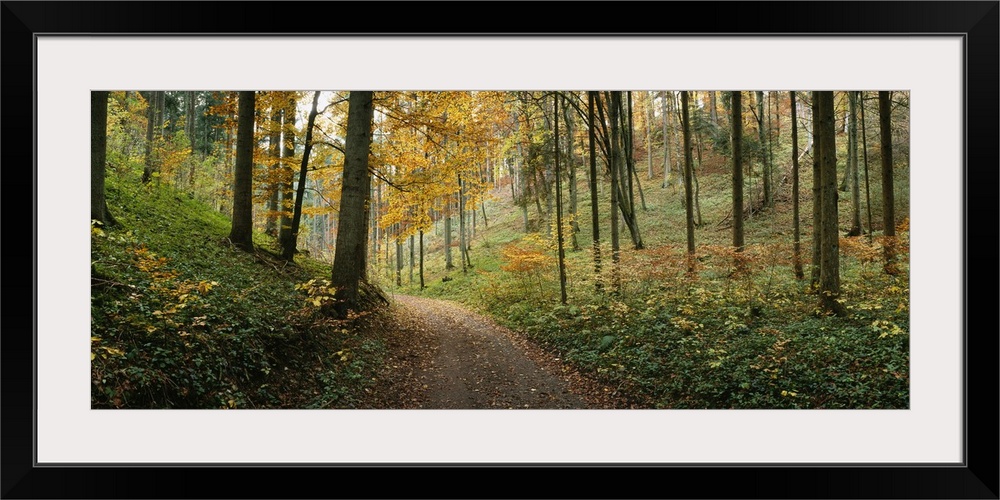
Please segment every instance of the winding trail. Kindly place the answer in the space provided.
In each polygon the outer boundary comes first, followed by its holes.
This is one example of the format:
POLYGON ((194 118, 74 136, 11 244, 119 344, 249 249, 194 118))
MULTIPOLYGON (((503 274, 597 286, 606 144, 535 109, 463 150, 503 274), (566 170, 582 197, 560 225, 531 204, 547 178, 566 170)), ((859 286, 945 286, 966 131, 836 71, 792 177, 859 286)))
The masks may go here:
POLYGON ((481 409, 565 409, 604 407, 605 403, 587 395, 609 393, 608 389, 596 386, 552 356, 513 332, 496 324, 491 320, 452 302, 412 296, 397 295, 392 306, 392 324, 385 327, 386 342, 390 352, 385 369, 376 379, 367 408, 481 409))

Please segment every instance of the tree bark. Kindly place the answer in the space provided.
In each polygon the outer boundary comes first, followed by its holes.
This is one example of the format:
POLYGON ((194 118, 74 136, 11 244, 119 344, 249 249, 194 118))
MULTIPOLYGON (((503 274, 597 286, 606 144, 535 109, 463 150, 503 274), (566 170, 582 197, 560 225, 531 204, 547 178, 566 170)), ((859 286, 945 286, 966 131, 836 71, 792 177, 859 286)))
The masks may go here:
POLYGON ((564 238, 562 222, 561 170, 560 172, 559 155, 559 95, 553 97, 554 105, 554 160, 555 178, 556 190, 555 188, 557 246, 561 296, 561 304, 565 305, 567 301, 564 238))
POLYGON ((232 226, 229 238, 233 245, 245 251, 253 251, 252 232, 253 227, 252 182, 255 105, 255 91, 239 91, 237 149, 234 171, 234 185, 232 226))
POLYGON ((821 218, 822 210, 821 199, 821 159, 820 154, 821 146, 818 131, 819 112, 818 105, 818 92, 814 91, 812 95, 811 110, 812 126, 813 172, 813 185, 812 189, 813 201, 812 205, 813 209, 812 220, 813 224, 812 231, 811 284, 815 286, 820 286, 821 248, 821 218))
POLYGON ((107 207, 105 193, 105 183, 107 148, 107 129, 108 91, 91 91, 91 98, 91 219, 99 221, 104 226, 114 225, 115 221, 107 207))
POLYGON ((817 93, 819 112, 815 118, 817 122, 817 150, 820 160, 821 222, 821 246, 820 299, 822 308, 826 311, 838 315, 846 314, 846 310, 840 302, 839 261, 838 194, 837 183, 834 104, 833 91, 821 91, 817 93))
POLYGON ((743 176, 742 153, 742 98, 741 91, 732 91, 732 117, 731 121, 733 166, 732 176, 733 202, 733 245, 737 252, 742 252, 745 244, 744 239, 743 214, 743 176))
POLYGON ((688 258, 688 274, 693 275, 695 271, 694 209, 693 196, 693 161, 691 148, 690 123, 688 105, 688 91, 681 91, 682 124, 685 165, 684 177, 686 208, 687 246, 688 258))
POLYGON ((332 285, 336 288, 337 310, 343 315, 347 309, 354 309, 360 306, 359 286, 367 283, 366 267, 367 227, 368 205, 370 193, 371 176, 368 168, 373 116, 373 91, 352 91, 350 94, 346 137, 343 179, 336 247, 332 272, 332 285))
POLYGON ((891 128, 891 110, 890 91, 879 91, 878 95, 879 109, 882 183, 884 244, 884 269, 887 274, 893 275, 897 274, 896 257, 893 172, 892 139, 891 128))
POLYGON ((769 208, 773 206, 773 198, 771 178, 771 166, 767 156, 765 146, 767 138, 765 128, 764 99, 764 91, 756 91, 757 105, 757 109, 758 135, 760 143, 761 159, 763 170, 762 174, 764 191, 764 204, 769 208))
POLYGON ((851 236, 858 236, 862 234, 861 216, 860 209, 860 194, 858 160, 857 125, 857 96, 855 91, 847 91, 849 104, 848 127, 848 168, 850 175, 851 201, 852 213, 852 225, 848 235, 851 236))
POLYGON ((595 91, 588 91, 588 129, 590 172, 589 178, 591 202, 591 207, 593 242, 593 254, 595 281, 596 289, 599 293, 603 291, 603 284, 600 278, 601 272, 601 257, 599 211, 597 185, 597 177, 595 117, 594 109, 595 101, 595 91))
MULTIPOLYGON (((286 240, 282 242, 283 251, 282 256, 286 261, 292 262, 296 253, 297 239, 301 218, 301 214, 304 195, 309 158, 312 147, 312 132, 316 117, 318 113, 317 108, 320 91, 315 91, 309 116, 307 121, 303 155, 301 163, 291 223, 286 240)), ((338 238, 343 228, 342 221, 338 225, 338 238)))
POLYGON ((790 113, 792 117, 791 129, 792 139, 792 169, 793 183, 792 192, 793 214, 793 266, 796 279, 801 280, 804 278, 801 255, 800 229, 799 182, 798 144, 797 121, 797 116, 796 95, 795 91, 789 91, 790 105, 790 113))

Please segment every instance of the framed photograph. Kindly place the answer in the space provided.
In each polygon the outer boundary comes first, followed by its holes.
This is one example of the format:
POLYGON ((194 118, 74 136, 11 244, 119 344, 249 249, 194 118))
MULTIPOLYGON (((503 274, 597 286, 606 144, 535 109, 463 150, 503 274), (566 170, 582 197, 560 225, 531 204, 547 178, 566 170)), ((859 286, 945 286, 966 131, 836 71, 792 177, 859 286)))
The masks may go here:
POLYGON ((998 498, 996 285, 981 287, 969 275, 996 279, 998 80, 1000 2, 693 2, 545 4, 562 12, 549 28, 535 10, 543 3, 423 3, 195 2, 11 2, 3 2, 5 159, 8 173, 32 172, 33 295, 15 308, 12 301, 26 295, 8 287, 8 331, 3 337, 3 496, 8 498, 285 497, 332 496, 524 496, 619 497, 648 496, 641 484, 657 484, 655 496, 702 498, 998 498), (618 90, 905 90, 910 111, 910 337, 908 406, 894 409, 712 410, 97 410, 91 404, 90 277, 88 219, 78 207, 88 204, 91 90, 237 90, 618 90), (406 480, 379 485, 335 475, 361 468, 379 473, 415 472, 435 483, 458 470, 490 482, 481 494, 437 484, 421 488, 406 480), (534 468, 560 479, 529 487, 503 475, 534 468), (439 16, 444 9, 461 9, 475 29, 459 29, 439 16), (348 27, 356 11, 365 28, 348 27), (407 22, 382 24, 382 15, 407 22), (263 485, 257 476, 278 473, 263 485), (988 258, 970 258, 987 247, 988 258))

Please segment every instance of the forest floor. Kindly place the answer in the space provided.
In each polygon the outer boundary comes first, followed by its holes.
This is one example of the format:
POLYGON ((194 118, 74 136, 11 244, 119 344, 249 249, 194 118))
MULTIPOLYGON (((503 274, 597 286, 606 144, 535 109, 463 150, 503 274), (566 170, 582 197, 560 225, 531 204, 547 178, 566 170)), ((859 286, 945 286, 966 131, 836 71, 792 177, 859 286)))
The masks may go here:
POLYGON ((360 407, 374 409, 598 409, 629 408, 629 403, 610 387, 585 377, 555 357, 518 334, 496 324, 488 318, 448 301, 397 294, 389 310, 376 321, 389 350, 385 366, 368 390, 368 398, 360 407))

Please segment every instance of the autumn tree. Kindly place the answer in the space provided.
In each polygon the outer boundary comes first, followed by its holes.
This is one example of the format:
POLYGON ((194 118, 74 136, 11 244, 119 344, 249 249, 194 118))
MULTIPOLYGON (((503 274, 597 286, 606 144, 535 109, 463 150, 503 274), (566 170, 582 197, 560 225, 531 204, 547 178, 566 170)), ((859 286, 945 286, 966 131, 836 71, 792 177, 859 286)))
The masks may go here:
POLYGON ((732 105, 732 117, 731 121, 732 135, 732 165, 733 245, 737 252, 741 252, 744 247, 743 206, 743 176, 742 153, 743 132, 742 127, 742 101, 741 91, 733 91, 731 99, 732 105))
POLYGON ((603 285, 600 279, 601 269, 600 224, 597 184, 597 174, 595 116, 595 100, 596 92, 588 90, 588 113, 587 117, 588 123, 588 136, 590 171, 589 180, 591 203, 592 231, 593 242, 592 246, 596 289, 600 293, 603 289, 603 285))
POLYGON ((694 212, 692 172, 693 168, 693 162, 691 144, 691 132, 688 103, 689 98, 688 91, 681 91, 681 102, 683 137, 685 164, 684 177, 686 208, 686 214, 688 265, 688 274, 694 274, 695 268, 694 212))
POLYGON ((896 265, 894 200, 892 138, 891 125, 891 104, 889 91, 878 91, 880 134, 882 188, 884 248, 884 269, 887 274, 893 275, 899 273, 896 265))
POLYGON ((837 184, 834 104, 833 91, 818 91, 813 93, 818 113, 815 116, 816 153, 819 158, 820 177, 813 180, 820 185, 821 207, 820 258, 820 302, 825 311, 839 315, 847 314, 840 300, 838 207, 837 200, 837 184))
POLYGON ((364 305, 361 288, 374 289, 368 285, 366 267, 367 229, 371 178, 369 168, 372 122, 374 114, 372 91, 350 91, 345 145, 345 153, 338 226, 331 284, 335 288, 336 312, 343 317, 348 309, 357 309, 364 305))
POLYGON ((862 234, 860 206, 860 185, 858 161, 857 112, 857 91, 847 91, 847 95, 849 104, 848 121, 848 165, 849 183, 851 191, 851 209, 852 221, 851 228, 848 233, 849 236, 858 236, 862 234))
POLYGON ((115 221, 107 207, 105 195, 105 179, 107 148, 107 129, 108 91, 91 91, 91 219, 97 221, 101 224, 107 226, 114 225, 115 221))
POLYGON ((236 161, 234 169, 232 227, 228 239, 237 247, 246 251, 253 251, 252 232, 253 228, 252 181, 254 137, 255 101, 255 91, 239 91, 237 146, 236 161))
POLYGON ((307 121, 303 155, 300 166, 295 199, 288 231, 280 233, 284 238, 281 242, 283 258, 288 261, 292 261, 296 252, 297 240, 301 222, 303 202, 310 155, 313 147, 313 130, 318 112, 318 102, 320 91, 314 91, 310 112, 307 121))
POLYGON ((796 91, 789 91, 791 122, 791 137, 792 183, 793 225, 793 266, 796 279, 803 279, 804 275, 801 256, 800 225, 799 189, 799 170, 798 145, 796 91))

